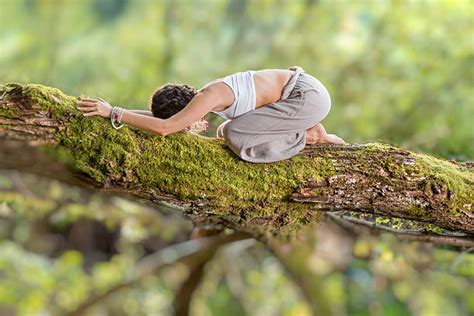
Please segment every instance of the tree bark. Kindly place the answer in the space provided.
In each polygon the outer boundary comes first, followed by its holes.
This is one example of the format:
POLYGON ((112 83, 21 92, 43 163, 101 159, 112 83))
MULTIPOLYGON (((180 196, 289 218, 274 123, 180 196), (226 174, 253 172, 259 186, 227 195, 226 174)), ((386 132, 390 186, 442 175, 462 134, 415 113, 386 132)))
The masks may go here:
POLYGON ((76 98, 64 94, 59 90, 41 85, 9 83, 0 86, 0 168, 11 168, 56 178, 71 183, 115 194, 131 196, 150 203, 171 203, 181 207, 182 212, 199 225, 226 227, 251 234, 256 237, 293 235, 308 225, 319 220, 319 211, 349 210, 415 220, 434 224, 442 228, 464 232, 471 237, 474 233, 474 226, 472 206, 474 199, 474 177, 473 164, 444 160, 379 143, 360 145, 309 145, 298 155, 288 160, 267 164, 255 164, 242 161, 227 148, 222 140, 181 132, 164 137, 147 133, 131 127, 115 130, 105 118, 85 118, 75 107, 76 98))

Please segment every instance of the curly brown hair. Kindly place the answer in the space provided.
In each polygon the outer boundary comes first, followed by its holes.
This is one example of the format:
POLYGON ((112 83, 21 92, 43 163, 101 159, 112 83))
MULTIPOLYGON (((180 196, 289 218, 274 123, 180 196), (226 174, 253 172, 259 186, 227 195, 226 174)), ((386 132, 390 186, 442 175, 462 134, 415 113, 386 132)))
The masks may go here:
POLYGON ((197 90, 193 87, 185 84, 173 83, 168 83, 163 85, 153 92, 151 99, 151 110, 154 117, 158 117, 163 119, 167 119, 180 111, 186 106, 197 93, 197 90))

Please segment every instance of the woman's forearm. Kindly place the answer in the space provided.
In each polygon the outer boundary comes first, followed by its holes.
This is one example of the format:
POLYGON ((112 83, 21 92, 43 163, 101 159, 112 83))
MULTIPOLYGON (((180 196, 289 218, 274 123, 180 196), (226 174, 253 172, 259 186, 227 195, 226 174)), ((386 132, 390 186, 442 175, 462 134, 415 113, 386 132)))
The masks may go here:
POLYGON ((142 115, 151 116, 153 117, 153 113, 151 111, 143 110, 128 110, 126 111, 130 111, 130 112, 142 115))
POLYGON ((151 116, 138 114, 133 111, 128 110, 124 110, 122 118, 122 122, 135 127, 164 136, 168 134, 166 126, 166 120, 159 118, 151 116))
MULTIPOLYGON (((165 136, 165 135, 169 134, 170 129, 169 128, 170 123, 166 120, 148 115, 149 111, 137 110, 125 110, 124 108, 121 117, 121 122, 153 133, 165 136)), ((96 116, 96 115, 109 118, 113 115, 121 116, 117 113, 113 114, 112 112, 113 108, 107 101, 100 99, 81 98, 77 101, 78 109, 85 114, 82 115, 87 116, 96 116)))
POLYGON ((183 129, 179 124, 174 123, 168 119, 163 119, 150 115, 152 112, 141 110, 129 110, 121 109, 119 113, 113 113, 113 108, 107 101, 100 99, 81 98, 77 101, 78 109, 85 114, 82 115, 87 116, 96 116, 96 115, 109 118, 113 115, 117 115, 118 120, 129 125, 157 134, 164 136, 183 129), (122 113, 120 118, 120 112, 122 113))

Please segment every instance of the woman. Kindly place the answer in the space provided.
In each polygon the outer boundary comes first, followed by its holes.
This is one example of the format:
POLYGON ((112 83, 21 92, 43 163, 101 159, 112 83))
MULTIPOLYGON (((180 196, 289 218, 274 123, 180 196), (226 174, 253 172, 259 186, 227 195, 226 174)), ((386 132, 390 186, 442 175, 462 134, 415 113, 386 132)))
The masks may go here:
POLYGON ((324 143, 343 144, 343 140, 337 136, 326 132, 320 121, 326 117, 329 112, 331 105, 329 93, 319 80, 308 74, 300 67, 295 66, 288 69, 269 69, 236 73, 210 82, 198 91, 188 85, 180 84, 166 84, 155 91, 151 98, 151 111, 127 110, 112 106, 102 99, 87 99, 83 98, 78 101, 79 109, 86 116, 97 115, 110 118, 115 128, 122 122, 163 136, 184 130, 199 120, 204 126, 208 125, 202 118, 211 111, 228 119, 217 128, 217 137, 223 137, 229 148, 242 159, 251 162, 272 162, 287 159, 297 154, 308 144, 324 143))

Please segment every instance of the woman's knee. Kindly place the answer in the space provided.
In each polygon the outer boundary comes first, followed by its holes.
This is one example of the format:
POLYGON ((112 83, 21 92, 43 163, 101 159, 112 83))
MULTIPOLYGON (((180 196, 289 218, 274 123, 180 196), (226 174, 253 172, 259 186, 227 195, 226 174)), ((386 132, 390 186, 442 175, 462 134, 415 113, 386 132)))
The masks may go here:
POLYGON ((234 119, 223 126, 223 137, 225 142, 234 152, 238 153, 243 148, 244 144, 248 142, 248 138, 251 137, 249 134, 243 131, 238 121, 239 120, 234 119))
POLYGON ((237 132, 235 128, 236 123, 235 120, 229 120, 221 124, 222 125, 222 135, 226 142, 230 140, 235 139, 237 135, 236 136, 237 132))
POLYGON ((319 90, 310 90, 306 92, 307 96, 305 101, 308 102, 312 105, 312 112, 314 116, 316 124, 324 119, 329 113, 331 108, 331 99, 328 92, 323 90, 317 89, 319 90))
POLYGON ((221 124, 222 126, 222 136, 226 145, 238 156, 241 157, 241 153, 243 146, 244 141, 243 139, 243 135, 239 134, 239 133, 234 126, 235 126, 235 120, 228 120, 230 121, 225 124, 221 124))

